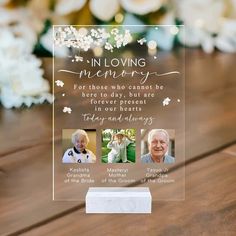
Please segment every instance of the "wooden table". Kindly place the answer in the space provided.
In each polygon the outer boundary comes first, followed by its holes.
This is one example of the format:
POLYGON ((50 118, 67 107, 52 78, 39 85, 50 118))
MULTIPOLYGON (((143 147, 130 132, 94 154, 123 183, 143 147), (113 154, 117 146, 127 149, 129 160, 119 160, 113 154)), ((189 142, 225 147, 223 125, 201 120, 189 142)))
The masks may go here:
MULTIPOLYGON (((52 151, 51 142, 52 132, 51 128, 52 108, 47 104, 33 107, 29 109, 9 110, 1 108, 0 113, 1 122, 0 127, 1 132, 0 143, 0 235, 88 235, 168 235, 172 236, 179 235, 236 235, 236 174, 235 170, 236 164, 236 66, 236 55, 217 53, 207 55, 197 50, 187 50, 186 57, 186 162, 174 170, 176 173, 186 166, 185 201, 158 201, 153 203, 153 213, 149 215, 138 214, 134 215, 85 215, 84 202, 63 202, 52 201, 52 151)), ((51 78, 51 68, 50 59, 45 60, 46 77, 51 78)), ((166 187, 165 191, 173 191, 166 187)))

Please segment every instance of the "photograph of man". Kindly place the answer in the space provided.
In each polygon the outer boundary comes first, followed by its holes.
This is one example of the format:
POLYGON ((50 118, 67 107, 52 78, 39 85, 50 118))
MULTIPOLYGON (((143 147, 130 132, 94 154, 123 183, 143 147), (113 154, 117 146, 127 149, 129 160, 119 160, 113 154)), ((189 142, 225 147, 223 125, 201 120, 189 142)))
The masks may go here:
POLYGON ((152 129, 148 134, 148 140, 147 138, 148 146, 148 153, 141 156, 141 162, 144 163, 173 163, 175 162, 175 158, 173 156, 169 155, 168 154, 168 148, 170 140, 169 135, 167 131, 163 129, 152 129))
POLYGON ((66 150, 63 156, 62 161, 64 163, 93 163, 96 161, 96 157, 92 151, 87 148, 87 147, 89 143, 89 139, 88 135, 86 131, 81 129, 77 129, 71 136, 71 141, 73 145, 74 146, 66 150))

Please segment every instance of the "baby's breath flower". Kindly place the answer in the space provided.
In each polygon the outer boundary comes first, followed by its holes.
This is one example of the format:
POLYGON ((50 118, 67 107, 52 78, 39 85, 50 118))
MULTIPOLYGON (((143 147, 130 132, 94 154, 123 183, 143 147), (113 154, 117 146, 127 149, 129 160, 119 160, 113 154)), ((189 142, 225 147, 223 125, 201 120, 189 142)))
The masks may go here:
POLYGON ((113 51, 113 47, 110 43, 106 42, 105 45, 105 49, 106 49, 112 52, 113 51))

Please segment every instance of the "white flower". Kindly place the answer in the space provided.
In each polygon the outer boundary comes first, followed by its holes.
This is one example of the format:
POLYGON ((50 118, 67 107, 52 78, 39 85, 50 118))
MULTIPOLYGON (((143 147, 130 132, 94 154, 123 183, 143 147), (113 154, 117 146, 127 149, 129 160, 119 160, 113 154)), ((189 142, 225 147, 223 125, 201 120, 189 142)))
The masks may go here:
POLYGON ((57 0, 56 6, 55 8, 55 12, 60 15, 66 15, 72 12, 80 10, 85 5, 86 1, 87 0, 57 0))
POLYGON ((0 7, 0 16, 1 14, 0 21, 0 25, 4 26, 10 24, 12 21, 13 20, 14 22, 15 18, 16 18, 14 13, 16 12, 12 10, 10 10, 3 8, 0 7))
POLYGON ((225 18, 221 30, 215 40, 215 46, 220 50, 224 52, 231 53, 232 53, 236 52, 236 20, 226 19, 225 18))
POLYGON ((108 21, 112 19, 118 11, 119 9, 119 1, 117 0, 90 0, 89 4, 90 10, 94 16, 103 21, 108 21))
POLYGON ((56 80, 55 82, 58 87, 63 87, 64 86, 64 82, 60 80, 56 80))
POLYGON ((12 32, 19 37, 19 36, 28 43, 26 44, 31 48, 31 52, 32 51, 37 42, 37 33, 31 28, 28 25, 24 24, 20 24, 11 27, 12 32))
POLYGON ((75 55, 75 59, 77 63, 79 61, 82 62, 83 61, 83 57, 75 55))
POLYGON ((98 31, 100 34, 101 39, 107 39, 111 36, 110 35, 104 28, 98 28, 98 31))
POLYGON ((112 52, 113 51, 113 47, 110 43, 106 42, 105 45, 105 49, 106 49, 112 52))
POLYGON ((235 23, 231 24, 225 16, 227 5, 225 1, 205 0, 182 0, 176 1, 178 12, 178 17, 184 22, 185 26, 185 30, 181 28, 178 37, 180 42, 188 46, 201 46, 205 52, 210 53, 214 50, 215 47, 223 51, 230 52, 234 52, 236 47, 235 36, 235 23))
POLYGON ((112 36, 113 35, 117 35, 119 33, 119 29, 115 28, 114 27, 111 31, 112 36))
POLYGON ((97 30, 93 29, 91 29, 91 36, 97 38, 99 38, 99 34, 97 30))
POLYGON ((201 29, 200 29, 189 27, 185 26, 187 27, 181 27, 179 31, 178 38, 181 43, 185 45, 190 47, 194 47, 201 46, 205 53, 210 53, 214 51, 214 38, 207 32, 201 29))
MULTIPOLYGON (((73 59, 70 61, 75 62, 83 62, 83 57, 76 55, 75 55, 73 59)), ((70 55, 69 57, 71 57, 70 55)))
POLYGON ((63 110, 64 114, 65 113, 71 114, 72 110, 70 107, 64 107, 63 110))
POLYGON ((80 46, 84 51, 88 51, 91 47, 91 45, 92 45, 94 41, 92 37, 89 35, 88 36, 84 36, 82 41, 80 45, 80 46))
POLYGON ((130 33, 130 30, 125 30, 125 33, 123 39, 123 46, 125 46, 132 41, 132 37, 130 33))
POLYGON ((94 42, 94 40, 91 35, 85 35, 79 32, 75 27, 71 26, 69 27, 62 28, 60 27, 55 27, 54 30, 54 40, 55 46, 65 46, 69 48, 72 47, 84 50, 84 51, 88 51, 90 49, 94 42))
POLYGON ((93 43, 95 47, 103 46, 105 42, 110 36, 110 34, 103 28, 98 28, 97 30, 93 29, 90 30, 90 33, 93 38, 94 38, 93 43))
POLYGON ((169 105, 169 104, 171 100, 168 96, 167 99, 166 97, 163 101, 163 106, 165 106, 169 105))
MULTIPOLYGON (((45 49, 50 52, 53 53, 53 29, 51 28, 47 31, 47 33, 45 34, 40 38, 40 42, 45 49)), ((55 43, 54 48, 54 55, 52 56, 59 57, 63 58, 67 56, 69 51, 68 48, 64 47, 58 47, 55 43)))
POLYGON ((141 45, 142 45, 147 42, 146 38, 142 38, 136 41, 141 45))
POLYGON ((93 29, 91 29, 89 33, 86 35, 80 33, 80 30, 78 30, 74 27, 70 26, 71 27, 55 27, 54 30, 54 42, 56 46, 57 46, 80 49, 84 51, 88 51, 89 49, 93 49, 96 47, 103 47, 103 46, 108 50, 112 52, 114 47, 115 48, 120 48, 121 46, 125 46, 132 41, 132 37, 130 32, 131 31, 127 29, 119 34, 118 35, 119 30, 116 28, 112 29, 110 34, 103 28, 97 30, 93 29), (115 41, 114 45, 111 44, 109 38, 111 38, 115 40, 115 41))
POLYGON ((49 85, 48 81, 44 80, 42 76, 43 72, 41 68, 41 61, 31 54, 31 51, 28 46, 26 41, 20 37, 16 38, 10 30, 6 28, 2 28, 0 32, 1 43, 0 46, 0 85, 1 91, 0 98, 3 105, 7 108, 18 107, 24 104, 29 106, 34 103, 41 103, 46 100, 49 101, 52 96, 48 93, 49 89, 49 85))
POLYGON ((123 35, 121 34, 117 34, 119 35, 116 35, 114 39, 115 39, 116 43, 116 47, 119 48, 122 46, 123 40, 123 35))
POLYGON ((177 6, 178 16, 181 20, 183 20, 185 25, 188 27, 200 28, 203 29, 208 32, 212 33, 216 33, 219 31, 221 24, 221 18, 224 14, 225 6, 223 1, 207 0, 180 0, 176 1, 177 6))
POLYGON ((148 13, 157 11, 162 6, 163 2, 163 0, 120 0, 121 2, 122 7, 127 11, 135 14, 142 15, 148 14, 148 13))
POLYGON ((37 41, 37 33, 38 33, 42 30, 43 26, 43 22, 41 22, 36 18, 34 17, 33 13, 30 9, 24 8, 20 8, 11 10, 0 8, 0 27, 8 27, 9 30, 13 32, 15 36, 22 38, 26 41, 28 46, 31 50, 32 51, 37 41))
POLYGON ((12 89, 12 88, 5 86, 1 88, 1 102, 4 107, 9 109, 14 107, 17 108, 22 107, 20 106, 25 105, 28 107, 32 106, 34 104, 41 104, 45 102, 52 103, 54 99, 52 95, 48 93, 42 93, 36 96, 24 96, 16 95, 12 89))
MULTIPOLYGON (((132 37, 129 30, 125 30, 125 33, 123 34, 119 34, 117 33, 119 32, 115 33, 115 38, 114 38, 116 42, 116 48, 120 48, 121 46, 125 46, 132 41, 132 37)), ((113 30, 115 30, 114 28, 113 30)))

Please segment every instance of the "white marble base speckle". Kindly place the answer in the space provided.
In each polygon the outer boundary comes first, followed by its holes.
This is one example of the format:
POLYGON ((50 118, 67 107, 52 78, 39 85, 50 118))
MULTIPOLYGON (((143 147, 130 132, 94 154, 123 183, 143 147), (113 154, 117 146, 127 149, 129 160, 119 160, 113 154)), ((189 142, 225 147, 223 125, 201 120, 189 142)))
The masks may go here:
POLYGON ((86 197, 86 213, 151 213, 152 198, 150 193, 149 188, 143 187, 93 187, 88 190, 86 197))

